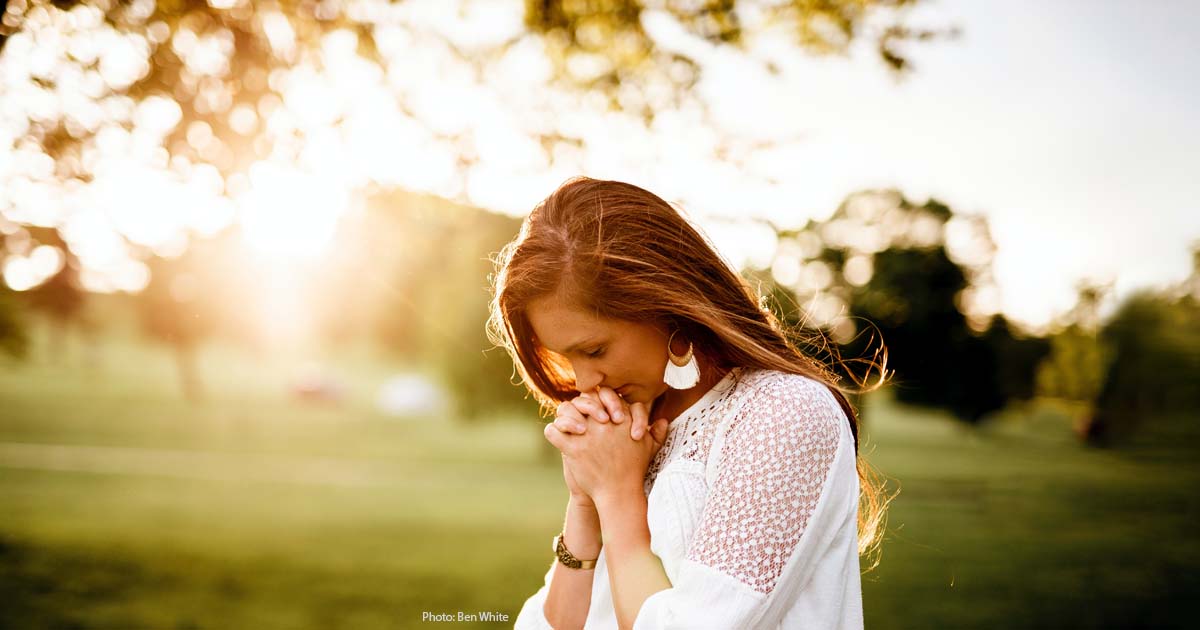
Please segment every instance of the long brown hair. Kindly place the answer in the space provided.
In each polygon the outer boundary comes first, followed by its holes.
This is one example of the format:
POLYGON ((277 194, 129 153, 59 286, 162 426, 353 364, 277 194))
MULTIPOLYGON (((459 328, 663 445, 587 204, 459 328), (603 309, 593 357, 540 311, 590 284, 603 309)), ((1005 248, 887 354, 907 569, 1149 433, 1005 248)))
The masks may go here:
MULTIPOLYGON (((839 385, 840 379, 830 367, 800 351, 770 309, 762 307, 754 289, 717 254, 711 243, 668 203, 650 192, 628 183, 580 178, 569 180, 533 209, 523 223, 518 237, 502 249, 498 257, 488 329, 491 341, 506 348, 525 384, 546 411, 578 395, 570 363, 537 343, 525 309, 531 301, 549 295, 560 295, 600 317, 646 323, 679 329, 706 362, 723 369, 737 367, 765 369, 803 375, 828 386, 848 418, 858 453, 858 414, 845 394, 864 391, 839 385)), ((855 461, 860 483, 858 526, 860 555, 876 555, 882 537, 888 497, 870 465, 859 455, 855 461)))

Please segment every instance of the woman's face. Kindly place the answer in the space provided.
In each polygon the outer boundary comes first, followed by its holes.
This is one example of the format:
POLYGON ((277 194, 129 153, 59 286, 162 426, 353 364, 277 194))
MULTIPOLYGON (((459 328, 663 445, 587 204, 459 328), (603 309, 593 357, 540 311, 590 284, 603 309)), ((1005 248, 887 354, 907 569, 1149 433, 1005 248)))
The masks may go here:
POLYGON ((565 304, 555 297, 546 297, 530 302, 527 314, 538 341, 543 347, 566 358, 575 372, 576 388, 583 393, 604 386, 616 390, 628 403, 641 402, 649 405, 669 388, 663 380, 667 359, 667 335, 664 329, 650 325, 622 320, 602 318, 572 305, 565 304))

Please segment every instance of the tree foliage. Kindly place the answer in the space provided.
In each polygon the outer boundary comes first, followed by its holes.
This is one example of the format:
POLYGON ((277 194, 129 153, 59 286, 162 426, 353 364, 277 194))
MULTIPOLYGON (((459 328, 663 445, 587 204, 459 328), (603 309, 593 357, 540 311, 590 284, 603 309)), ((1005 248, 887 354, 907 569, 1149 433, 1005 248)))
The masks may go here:
POLYGON ((826 221, 811 221, 800 230, 778 230, 780 245, 771 276, 804 308, 786 317, 791 324, 824 330, 841 346, 830 351, 810 343, 808 350, 844 361, 843 375, 853 380, 866 380, 864 374, 853 374, 865 359, 877 362, 884 346, 896 397, 903 402, 946 408, 962 419, 975 422, 1013 399, 1029 399, 1033 394, 1034 370, 1048 349, 1045 342, 1019 334, 981 298, 993 289, 990 266, 995 247, 983 217, 957 214, 936 199, 917 205, 896 191, 886 190, 851 194, 826 221))
MULTIPOLYGON (((92 172, 86 156, 90 140, 109 120, 131 127, 130 106, 153 96, 166 96, 181 107, 180 120, 161 141, 170 156, 214 165, 223 173, 244 172, 249 163, 277 151, 280 138, 256 130, 247 110, 265 118, 287 98, 289 71, 343 71, 328 67, 320 51, 330 33, 352 33, 354 53, 374 66, 370 79, 407 72, 402 65, 447 56, 457 59, 457 67, 484 83, 521 45, 538 50, 552 69, 549 82, 554 88, 581 88, 586 94, 605 95, 607 106, 651 118, 663 108, 697 101, 693 89, 704 68, 696 53, 646 29, 648 16, 659 16, 710 45, 745 50, 746 43, 766 34, 784 34, 801 54, 845 53, 856 40, 871 39, 888 67, 900 73, 911 65, 902 43, 954 32, 907 27, 903 14, 920 0, 839 0, 775 2, 736 0, 639 2, 632 0, 526 0, 523 27, 471 42, 421 20, 419 10, 407 11, 407 4, 356 0, 346 2, 284 1, 261 7, 243 0, 221 9, 204 0, 56 2, 32 1, 11 3, 4 19, 4 34, 12 36, 30 28, 57 30, 66 35, 82 34, 96 43, 64 51, 55 65, 32 71, 33 89, 54 93, 68 77, 87 76, 91 99, 105 112, 76 116, 59 111, 30 112, 29 136, 54 160, 61 178, 87 180, 92 172), (102 72, 116 53, 134 59, 135 73, 102 72), (196 122, 205 124, 214 139, 203 143, 189 142, 188 133, 196 122)), ((441 139, 459 146, 464 164, 475 160, 471 137, 421 118, 416 95, 392 80, 397 107, 441 139)), ((538 132, 551 160, 559 147, 577 147, 580 139, 550 124, 538 132)), ((458 11, 466 13, 477 6, 460 2, 458 11)))
POLYGON ((1120 442, 1153 418, 1179 414, 1193 415, 1200 404, 1200 389, 1196 385, 1200 380, 1200 303, 1191 296, 1176 298, 1159 293, 1145 291, 1130 297, 1101 329, 1099 339, 1112 352, 1095 403, 1095 411, 1086 428, 1085 438, 1099 444, 1120 442))
POLYGON ((78 321, 86 304, 87 296, 79 281, 80 267, 78 259, 71 251, 58 229, 28 225, 25 229, 30 235, 33 243, 54 247, 62 255, 63 263, 57 272, 47 280, 25 293, 28 304, 34 309, 44 313, 61 326, 78 321))
MULTIPOLYGON (((853 42, 866 38, 873 44, 883 62, 896 72, 907 71, 912 64, 902 47, 902 42, 952 35, 956 31, 913 28, 905 24, 901 10, 917 5, 919 0, 843 0, 762 2, 753 0, 655 1, 633 0, 525 0, 525 24, 532 31, 548 35, 554 51, 565 61, 576 55, 601 58, 600 71, 591 83, 617 84, 649 66, 665 67, 680 60, 693 65, 696 61, 664 45, 647 30, 644 17, 655 13, 670 17, 690 36, 716 46, 741 46, 766 31, 782 32, 804 51, 813 54, 845 53, 853 42)), ((683 73, 676 79, 685 84, 696 75, 683 73)))
MULTIPOLYGON (((21 224, 61 225, 69 213, 54 213, 87 197, 78 194, 104 181, 114 207, 124 204, 123 185, 144 186, 135 176, 113 178, 112 147, 148 171, 166 175, 154 190, 185 191, 170 200, 190 203, 198 186, 210 201, 227 203, 251 186, 254 166, 267 162, 302 164, 314 154, 348 164, 342 184, 356 192, 405 188, 462 198, 470 167, 480 161, 487 134, 473 117, 461 125, 444 122, 445 102, 427 103, 430 89, 452 81, 489 91, 542 150, 545 167, 584 148, 580 133, 556 117, 584 108, 625 114, 647 125, 665 108, 705 104, 695 89, 705 70, 704 56, 713 50, 749 52, 757 38, 783 35, 798 54, 839 54, 861 41, 872 41, 886 65, 899 73, 910 66, 902 41, 927 39, 936 33, 906 26, 903 14, 920 0, 824 0, 820 2, 556 0, 513 4, 522 19, 490 35, 463 35, 460 27, 472 12, 495 3, 454 2, 448 25, 440 21, 447 3, 286 0, 268 4, 195 0, 54 2, 25 0, 8 4, 3 19, 0 61, 21 54, 11 111, 12 148, 25 171, 12 179, 38 195, 0 195, 0 212, 21 224), (452 147, 458 185, 424 189, 402 169, 389 164, 399 127, 430 143, 452 147), (519 74, 538 75, 542 65, 550 70, 535 90, 515 90, 500 77, 515 64, 519 74), (347 149, 350 137, 369 139, 376 153, 367 158, 347 149)), ((405 352, 422 353, 440 325, 462 347, 484 351, 482 293, 463 293, 489 271, 485 258, 516 231, 507 224, 488 227, 451 254, 443 246, 462 239, 455 218, 401 217, 413 256, 387 258, 380 270, 405 299, 435 304, 433 317, 394 307, 389 325, 370 322, 405 352)), ((190 252, 179 258, 160 243, 138 241, 129 230, 121 234, 131 255, 150 259, 152 279, 143 301, 145 330, 171 344, 183 358, 216 325, 187 288, 207 277, 190 252)), ((441 350, 445 374, 464 388, 477 388, 483 377, 457 352, 441 350)), ((333 313, 321 316, 332 334, 343 335, 357 326, 333 313)), ((313 278, 343 306, 357 298, 327 279, 313 278)), ((332 172, 308 165, 308 172, 330 179, 332 172)), ((164 199, 154 198, 147 204, 157 209, 164 199)), ((501 371, 491 358, 486 370, 501 371)))

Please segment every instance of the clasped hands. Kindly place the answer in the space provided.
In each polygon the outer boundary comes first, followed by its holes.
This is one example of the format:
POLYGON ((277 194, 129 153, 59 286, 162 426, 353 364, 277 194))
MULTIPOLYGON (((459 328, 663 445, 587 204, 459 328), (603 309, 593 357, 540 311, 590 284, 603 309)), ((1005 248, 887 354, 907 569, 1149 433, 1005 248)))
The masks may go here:
POLYGON ((640 402, 629 404, 610 388, 601 387, 558 405, 555 420, 544 429, 545 438, 562 453, 564 480, 575 504, 601 509, 604 505, 635 497, 644 498, 643 483, 650 462, 663 445, 667 432, 668 421, 662 418, 650 423, 648 405, 640 402))

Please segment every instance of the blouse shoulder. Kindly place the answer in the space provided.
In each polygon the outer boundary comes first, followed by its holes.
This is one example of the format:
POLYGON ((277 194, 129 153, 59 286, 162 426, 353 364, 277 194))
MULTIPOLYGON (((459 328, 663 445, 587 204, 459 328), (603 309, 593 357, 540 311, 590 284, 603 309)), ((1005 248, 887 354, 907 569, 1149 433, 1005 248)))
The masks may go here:
POLYGON ((823 491, 843 440, 843 425, 848 426, 848 419, 829 388, 821 382, 800 375, 760 370, 743 373, 715 473, 715 478, 698 533, 690 549, 688 558, 733 578, 764 595, 773 592, 823 496, 823 491))
POLYGON ((836 446, 842 424, 848 424, 848 418, 828 386, 807 376, 771 370, 749 370, 741 376, 739 398, 735 405, 735 418, 729 429, 731 434, 740 431, 769 429, 777 435, 796 436, 803 433, 811 440, 836 446))

